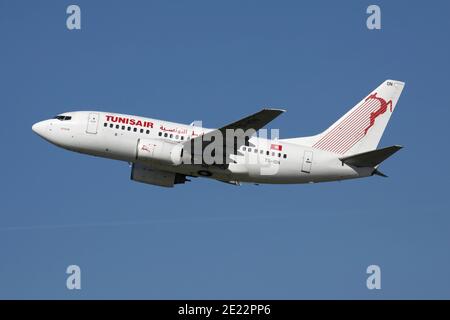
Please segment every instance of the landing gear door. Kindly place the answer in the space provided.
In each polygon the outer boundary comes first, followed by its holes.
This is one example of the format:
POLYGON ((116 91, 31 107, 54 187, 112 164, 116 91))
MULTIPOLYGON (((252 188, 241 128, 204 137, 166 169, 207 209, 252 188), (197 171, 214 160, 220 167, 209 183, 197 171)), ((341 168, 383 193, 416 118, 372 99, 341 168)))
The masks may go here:
POLYGON ((89 113, 86 132, 92 134, 96 134, 97 132, 98 125, 99 119, 99 114, 97 113, 89 113))
POLYGON ((301 171, 305 173, 310 173, 311 171, 312 164, 313 158, 313 152, 311 151, 304 151, 303 161, 302 163, 302 167, 301 171))

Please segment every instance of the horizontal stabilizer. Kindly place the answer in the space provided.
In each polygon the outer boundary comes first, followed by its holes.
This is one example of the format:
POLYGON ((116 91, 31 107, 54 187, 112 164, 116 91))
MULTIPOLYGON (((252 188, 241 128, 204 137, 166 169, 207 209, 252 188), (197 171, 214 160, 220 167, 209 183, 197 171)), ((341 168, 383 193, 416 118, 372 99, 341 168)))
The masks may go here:
POLYGON ((340 158, 341 161, 346 164, 358 167, 375 167, 402 148, 402 146, 396 145, 384 148, 366 152, 340 158))
POLYGON ((377 169, 375 169, 372 174, 372 175, 376 175, 387 178, 388 176, 383 173, 377 169))

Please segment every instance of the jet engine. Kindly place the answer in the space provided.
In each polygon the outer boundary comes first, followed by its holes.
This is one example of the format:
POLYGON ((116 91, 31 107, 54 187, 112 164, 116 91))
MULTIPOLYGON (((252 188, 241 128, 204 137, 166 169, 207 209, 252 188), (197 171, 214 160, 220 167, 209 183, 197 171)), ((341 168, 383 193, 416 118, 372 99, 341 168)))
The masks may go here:
POLYGON ((155 162, 168 165, 174 165, 176 166, 182 164, 183 151, 183 147, 181 144, 168 142, 160 140, 154 139, 139 139, 137 144, 136 159, 143 161, 155 162))
POLYGON ((186 176, 184 175, 172 172, 157 170, 147 166, 135 163, 132 166, 131 176, 131 180, 154 185, 166 187, 172 187, 176 184, 184 184, 185 182, 190 180, 186 179, 186 176))

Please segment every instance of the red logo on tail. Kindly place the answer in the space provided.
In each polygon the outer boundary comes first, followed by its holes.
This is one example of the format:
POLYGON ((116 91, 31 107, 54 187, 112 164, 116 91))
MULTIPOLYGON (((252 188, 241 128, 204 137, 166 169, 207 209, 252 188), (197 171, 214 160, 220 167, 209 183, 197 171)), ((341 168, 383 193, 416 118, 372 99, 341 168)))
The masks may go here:
POLYGON ((375 99, 379 101, 381 105, 380 108, 370 114, 370 123, 368 127, 364 130, 364 134, 367 134, 367 132, 374 124, 377 117, 385 113, 389 105, 391 113, 392 111, 392 99, 387 102, 383 98, 377 97, 377 93, 374 93, 366 98, 365 102, 366 101, 370 99, 375 99))

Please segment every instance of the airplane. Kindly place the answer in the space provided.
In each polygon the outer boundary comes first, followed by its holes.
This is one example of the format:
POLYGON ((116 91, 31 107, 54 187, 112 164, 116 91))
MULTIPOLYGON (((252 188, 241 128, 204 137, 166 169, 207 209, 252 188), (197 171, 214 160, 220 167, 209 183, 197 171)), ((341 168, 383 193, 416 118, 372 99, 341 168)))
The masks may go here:
POLYGON ((53 118, 35 123, 31 128, 35 133, 52 144, 74 152, 128 162, 131 166, 131 180, 164 187, 172 187, 177 184, 184 184, 192 178, 204 177, 235 185, 244 183, 263 184, 295 184, 334 181, 366 177, 376 175, 386 177, 378 168, 381 163, 403 147, 399 145, 376 149, 404 87, 404 82, 393 80, 386 80, 358 103, 322 133, 312 136, 281 139, 277 137, 273 139, 255 134, 262 131, 267 124, 285 111, 280 109, 268 108, 217 129, 206 128, 193 124, 189 125, 130 115, 98 111, 79 111, 62 113, 53 118), (218 139, 226 135, 225 142, 218 139), (235 136, 227 136, 231 131, 235 136), (205 152, 210 149, 207 157, 205 152))

